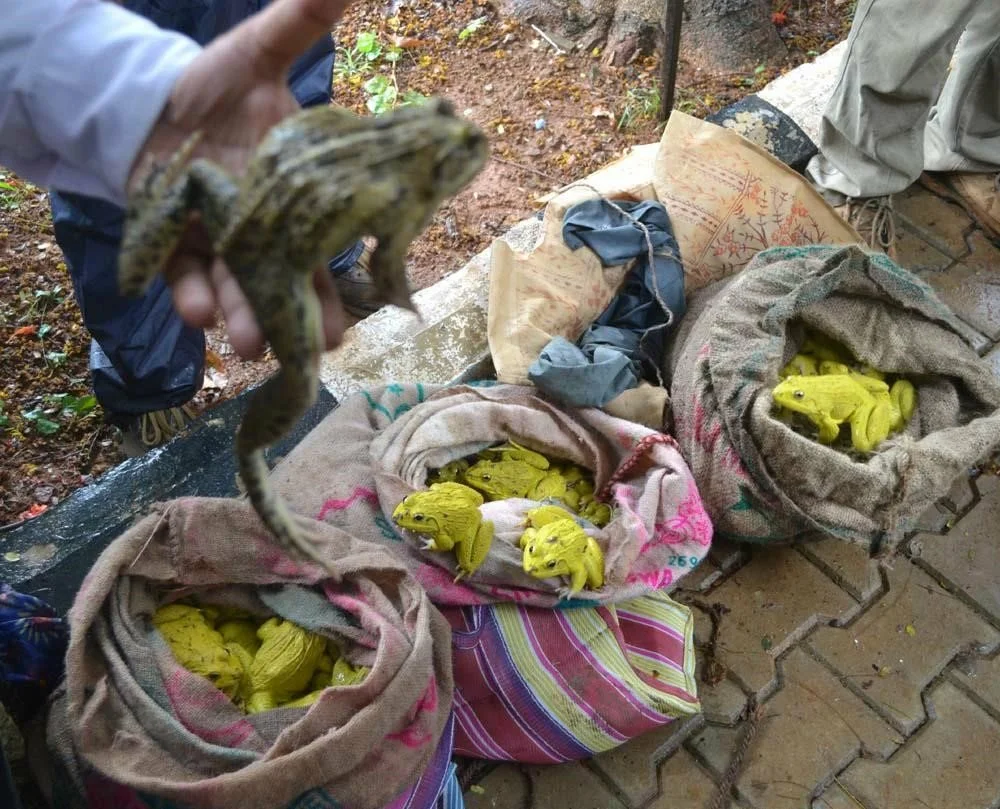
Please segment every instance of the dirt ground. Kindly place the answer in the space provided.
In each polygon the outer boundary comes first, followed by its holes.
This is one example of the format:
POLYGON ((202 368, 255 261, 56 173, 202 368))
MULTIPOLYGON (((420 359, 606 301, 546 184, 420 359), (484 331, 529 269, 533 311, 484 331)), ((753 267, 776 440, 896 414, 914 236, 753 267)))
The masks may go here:
MULTIPOLYGON (((658 57, 640 58, 622 67, 605 67, 601 52, 559 52, 532 26, 498 18, 490 5, 469 0, 446 2, 414 0, 390 12, 380 0, 358 0, 335 31, 340 48, 334 88, 335 101, 363 112, 419 101, 420 96, 443 95, 490 134, 493 158, 471 186, 440 210, 428 230, 411 248, 409 271, 412 287, 423 288, 456 270, 510 226, 539 208, 538 198, 620 156, 629 146, 658 139, 658 57)), ((5 372, 0 380, 0 530, 38 514, 121 460, 118 431, 104 424, 101 409, 91 395, 87 363, 89 340, 72 295, 72 282, 55 241, 44 191, 0 169, 0 342, 5 372)), ((838 42, 849 28, 850 2, 803 3, 775 0, 774 21, 790 52, 784 63, 761 65, 750 73, 715 77, 697 72, 682 59, 675 106, 700 118, 720 109, 838 42)), ((193 404, 200 411, 265 378, 274 368, 271 360, 243 363, 228 347, 223 329, 210 331, 205 386, 193 404)))

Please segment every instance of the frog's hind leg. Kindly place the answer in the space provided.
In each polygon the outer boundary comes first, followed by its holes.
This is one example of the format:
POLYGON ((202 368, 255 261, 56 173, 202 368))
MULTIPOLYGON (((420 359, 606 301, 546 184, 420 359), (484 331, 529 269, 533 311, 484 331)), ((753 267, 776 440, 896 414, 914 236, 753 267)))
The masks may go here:
POLYGON ((326 564, 316 547, 316 538, 298 521, 271 487, 268 467, 262 451, 286 434, 315 400, 318 388, 318 365, 323 341, 320 306, 311 286, 311 277, 273 274, 273 280, 285 279, 285 295, 277 295, 270 285, 249 285, 244 288, 280 366, 279 371, 257 390, 250 403, 237 435, 236 450, 240 475, 252 505, 282 547, 322 565, 326 564), (274 300, 281 300, 284 305, 274 310, 274 300))
POLYGON ((908 380, 900 379, 893 384, 890 390, 890 396, 892 403, 892 421, 891 428, 894 432, 905 428, 912 417, 916 404, 916 390, 913 384, 908 380))
POLYGON ((197 141, 197 136, 192 136, 164 168, 153 170, 142 189, 134 194, 129 202, 119 256, 118 280, 120 292, 128 297, 141 294, 159 271, 163 269, 178 246, 187 227, 191 212, 199 212, 204 226, 214 241, 222 230, 238 192, 236 184, 224 170, 206 160, 197 160, 189 166, 184 166, 197 141))

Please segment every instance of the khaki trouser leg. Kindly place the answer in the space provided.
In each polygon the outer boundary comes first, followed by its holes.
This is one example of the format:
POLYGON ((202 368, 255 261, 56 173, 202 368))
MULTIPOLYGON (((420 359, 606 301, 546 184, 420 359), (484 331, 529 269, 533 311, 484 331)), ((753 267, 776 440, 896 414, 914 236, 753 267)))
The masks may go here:
POLYGON ((924 168, 933 171, 958 171, 991 172, 1000 171, 1000 3, 990 0, 979 5, 957 47, 952 67, 936 105, 930 114, 925 133, 925 149, 924 168))
POLYGON ((869 197, 900 192, 918 178, 924 167, 924 132, 930 110, 941 92, 955 46, 979 5, 993 5, 995 0, 863 0, 859 2, 848 41, 842 72, 821 121, 820 154, 809 163, 808 172, 819 187, 853 197, 869 197))

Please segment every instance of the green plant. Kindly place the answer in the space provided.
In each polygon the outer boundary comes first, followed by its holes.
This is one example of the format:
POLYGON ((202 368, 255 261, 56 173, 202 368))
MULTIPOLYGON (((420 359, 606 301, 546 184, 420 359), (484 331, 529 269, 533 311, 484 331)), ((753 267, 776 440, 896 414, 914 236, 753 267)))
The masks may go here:
POLYGON ((488 16, 481 16, 470 21, 459 33, 458 38, 461 42, 471 37, 479 31, 483 26, 487 24, 488 20, 488 16))
POLYGON ((626 101, 617 124, 617 129, 629 128, 636 125, 639 120, 645 118, 654 118, 658 115, 660 106, 659 88, 638 87, 629 89, 626 95, 626 101))
MULTIPOLYGON (((374 69, 376 63, 383 54, 384 49, 375 32, 364 31, 358 34, 354 46, 350 48, 342 47, 338 48, 337 57, 334 70, 335 76, 346 78, 369 73, 374 69)), ((397 51, 400 49, 390 49, 390 51, 397 51)), ((395 56, 392 61, 399 58, 395 56)))
POLYGON ((23 191, 19 186, 9 182, 7 177, 0 175, 0 209, 7 210, 15 210, 19 208, 23 198, 23 191))
POLYGON ((368 95, 366 105, 370 112, 376 115, 382 114, 390 110, 395 106, 398 90, 394 82, 384 75, 376 75, 364 83, 363 88, 368 95))
POLYGON ((5 405, 4 401, 0 398, 0 429, 8 428, 10 424, 10 418, 5 412, 5 405))
POLYGON ((41 435, 48 436, 58 432, 60 425, 47 417, 53 411, 45 410, 37 407, 29 411, 22 411, 21 415, 24 420, 31 424, 35 431, 41 435))
POLYGON ((92 412, 97 406, 96 397, 92 394, 77 396, 67 393, 49 394, 45 396, 46 403, 57 406, 63 418, 73 419, 85 416, 92 412))

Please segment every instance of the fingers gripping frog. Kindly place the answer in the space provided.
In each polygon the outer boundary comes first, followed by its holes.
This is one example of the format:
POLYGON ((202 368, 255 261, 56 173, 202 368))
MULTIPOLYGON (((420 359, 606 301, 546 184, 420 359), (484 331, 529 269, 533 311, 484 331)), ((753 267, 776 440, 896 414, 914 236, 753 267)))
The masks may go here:
POLYGON ((459 573, 457 578, 474 573, 487 556, 493 540, 494 527, 492 522, 483 520, 479 508, 485 500, 477 491, 458 483, 444 482, 432 484, 429 489, 416 492, 406 497, 393 511, 393 520, 399 525, 425 537, 425 549, 435 551, 455 551, 459 573))
POLYGON ((285 119, 269 130, 241 176, 234 176, 208 159, 190 159, 199 137, 195 135, 130 198, 119 262, 119 285, 124 295, 139 295, 166 265, 193 215, 198 215, 213 243, 214 253, 224 259, 249 303, 281 369, 254 394, 235 440, 239 472, 251 503, 281 546, 322 563, 315 540, 295 519, 269 485, 263 450, 287 433, 316 398, 323 337, 320 303, 313 285, 314 271, 365 234, 379 241, 370 265, 377 289, 386 302, 413 309, 405 277, 405 255, 411 241, 421 233, 442 201, 462 189, 483 167, 489 149, 484 135, 475 125, 455 115, 447 101, 433 100, 377 117, 361 117, 335 106, 310 107, 285 119))

